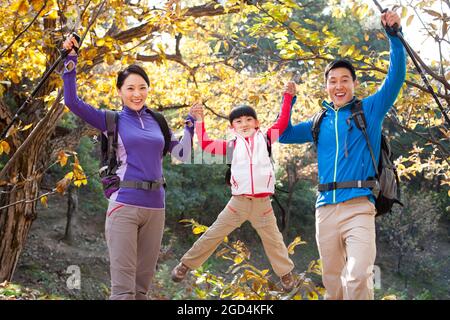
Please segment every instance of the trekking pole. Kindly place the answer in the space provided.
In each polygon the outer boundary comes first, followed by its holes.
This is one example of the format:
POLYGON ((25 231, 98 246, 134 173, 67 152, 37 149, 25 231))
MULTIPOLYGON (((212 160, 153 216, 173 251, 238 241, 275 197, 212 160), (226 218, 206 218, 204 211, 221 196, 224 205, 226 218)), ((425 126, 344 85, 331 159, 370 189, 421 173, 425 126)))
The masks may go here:
MULTIPOLYGON (((3 131, 0 136, 0 140, 4 140, 9 130, 17 119, 19 115, 29 103, 33 100, 35 96, 51 74, 57 66, 62 60, 66 58, 70 51, 64 49, 60 51, 60 55, 58 58, 42 77, 40 81, 28 98, 24 102, 17 111, 10 122, 3 131)), ((80 36, 74 32, 72 34, 79 44, 80 42, 80 36)), ((79 48, 74 46, 73 48, 77 53, 79 48)))
MULTIPOLYGON (((434 90, 431 86, 423 71, 423 70, 419 63, 415 57, 416 54, 406 41, 403 36, 399 30, 398 25, 394 23, 394 26, 390 27, 386 25, 384 27, 388 34, 397 36, 405 48, 407 52, 414 64, 421 77, 427 88, 429 93, 432 94, 433 97, 446 121, 448 126, 450 126, 450 119, 436 94, 434 90)), ((377 0, 373 0, 375 4, 382 14, 388 10, 387 8, 383 8, 377 0)))

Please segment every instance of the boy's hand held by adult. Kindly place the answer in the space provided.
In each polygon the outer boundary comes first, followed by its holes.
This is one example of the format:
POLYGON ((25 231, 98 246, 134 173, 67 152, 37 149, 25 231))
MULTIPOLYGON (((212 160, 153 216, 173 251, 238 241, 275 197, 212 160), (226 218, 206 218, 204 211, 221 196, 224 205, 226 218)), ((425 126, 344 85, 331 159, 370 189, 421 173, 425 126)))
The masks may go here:
POLYGON ((295 96, 296 94, 296 87, 295 82, 291 81, 285 85, 284 91, 285 95, 286 93, 292 96, 295 96))

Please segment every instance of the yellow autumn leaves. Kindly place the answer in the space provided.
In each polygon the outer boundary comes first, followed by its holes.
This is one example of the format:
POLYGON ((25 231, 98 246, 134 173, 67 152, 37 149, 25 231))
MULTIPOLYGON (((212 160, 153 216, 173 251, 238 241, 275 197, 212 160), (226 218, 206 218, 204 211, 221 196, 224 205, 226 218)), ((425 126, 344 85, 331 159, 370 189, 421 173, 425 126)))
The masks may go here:
POLYGON ((9 142, 7 142, 3 140, 3 141, 0 142, 0 155, 4 153, 9 154, 10 152, 10 147, 8 143, 9 142))
MULTIPOLYGON (((60 180, 56 183, 56 186, 50 194, 58 193, 63 194, 67 189, 72 181, 76 187, 80 187, 87 184, 87 179, 82 168, 79 163, 76 153, 73 152, 74 161, 72 164, 73 170, 65 174, 64 178, 60 180)), ((58 153, 57 161, 55 163, 59 164, 62 167, 66 166, 70 155, 65 153, 63 150, 58 153)), ((43 206, 48 207, 48 198, 47 194, 40 197, 40 201, 43 206)))
MULTIPOLYGON (((79 162, 78 158, 74 152, 73 153, 74 161, 72 165, 73 166, 73 170, 67 173, 64 178, 57 182, 55 190, 59 193, 63 194, 72 181, 75 186, 79 187, 87 184, 87 178, 79 162)), ((63 151, 59 151, 57 161, 63 168, 67 164, 69 155, 63 151)))
MULTIPOLYGON (((29 129, 34 125, 32 124, 26 125, 22 127, 21 128, 21 124, 17 125, 19 126, 15 126, 10 129, 7 134, 6 137, 9 137, 13 135, 18 131, 25 131, 29 129)), ((8 155, 10 154, 11 148, 9 144, 6 140, 0 140, 0 155, 2 155, 4 153, 8 155)))
POLYGON ((25 16, 29 11, 31 7, 35 11, 39 11, 46 3, 46 7, 42 14, 46 15, 46 17, 50 19, 54 19, 58 18, 58 4, 56 0, 46 0, 48 1, 40 0, 18 0, 14 1, 10 7, 11 11, 16 12, 21 16, 25 16))
MULTIPOLYGON (((285 299, 301 300, 303 299, 316 300, 325 294, 324 288, 315 285, 306 274, 312 274, 321 275, 321 264, 320 260, 313 260, 309 265, 307 271, 296 276, 296 289, 287 294, 280 291, 278 285, 276 284, 277 278, 271 275, 269 269, 260 270, 250 262, 250 257, 251 253, 249 249, 242 241, 238 240, 231 243, 226 238, 220 249, 216 252, 215 256, 232 262, 226 273, 233 275, 233 280, 229 281, 204 270, 202 267, 192 272, 196 280, 193 284, 193 290, 198 298, 205 299, 212 297, 217 297, 221 299, 229 298, 236 300, 285 299)), ((194 234, 201 234, 209 228, 192 219, 184 219, 179 221, 191 227, 194 234)), ((296 246, 307 243, 298 236, 289 244, 288 249, 290 255, 294 254, 294 250, 296 246)))

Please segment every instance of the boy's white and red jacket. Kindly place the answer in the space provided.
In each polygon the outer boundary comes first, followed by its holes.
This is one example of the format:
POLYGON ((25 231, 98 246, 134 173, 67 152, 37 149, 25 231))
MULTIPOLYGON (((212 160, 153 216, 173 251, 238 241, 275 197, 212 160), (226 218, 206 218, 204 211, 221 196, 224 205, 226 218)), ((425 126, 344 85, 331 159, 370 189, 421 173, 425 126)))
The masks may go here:
POLYGON ((274 194, 275 176, 273 165, 270 157, 268 151, 267 143, 274 143, 287 127, 291 108, 295 102, 296 98, 286 92, 283 96, 282 111, 274 124, 268 129, 266 134, 259 129, 250 137, 245 138, 236 133, 234 139, 228 141, 219 139, 215 140, 210 139, 207 134, 203 122, 196 122, 196 131, 198 139, 202 149, 206 152, 217 155, 226 155, 227 143, 234 143, 233 153, 231 165, 231 179, 230 179, 232 195, 246 195, 256 197, 265 197, 274 194))
POLYGON ((258 129, 255 134, 247 139, 237 134, 234 140, 230 141, 234 144, 233 154, 231 164, 231 176, 230 180, 232 195, 239 195, 274 194, 274 171, 272 162, 268 152, 267 144, 267 140, 263 133, 258 129))

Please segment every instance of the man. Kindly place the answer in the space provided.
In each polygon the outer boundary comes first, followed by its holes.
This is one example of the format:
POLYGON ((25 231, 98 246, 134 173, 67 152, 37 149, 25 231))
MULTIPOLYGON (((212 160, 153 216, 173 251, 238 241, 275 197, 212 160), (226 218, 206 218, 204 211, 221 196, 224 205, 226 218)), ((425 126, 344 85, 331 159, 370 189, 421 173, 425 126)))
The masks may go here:
MULTIPOLYGON (((332 103, 322 102, 326 110, 319 127, 317 150, 318 154, 319 194, 316 204, 316 238, 322 263, 322 279, 327 292, 325 299, 373 299, 373 268, 376 254, 375 231, 375 199, 370 188, 354 186, 342 188, 333 183, 352 182, 365 181, 376 175, 368 146, 361 130, 356 127, 351 110, 356 101, 354 90, 358 84, 354 68, 347 60, 337 60, 330 63, 325 70, 326 90, 332 103)), ((406 67, 406 54, 401 42, 396 36, 388 34, 390 45, 390 66, 385 81, 377 92, 371 96, 362 99, 362 107, 367 123, 367 132, 378 164, 383 119, 394 102, 405 79, 406 67)), ((312 126, 312 119, 293 126, 289 123, 288 127, 278 140, 282 143, 301 143, 313 141, 312 126)), ((392 11, 386 11, 381 18, 383 25, 392 27, 396 24, 400 28, 400 16, 392 11)))

